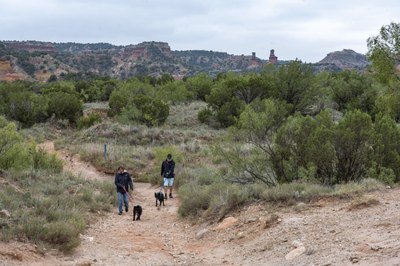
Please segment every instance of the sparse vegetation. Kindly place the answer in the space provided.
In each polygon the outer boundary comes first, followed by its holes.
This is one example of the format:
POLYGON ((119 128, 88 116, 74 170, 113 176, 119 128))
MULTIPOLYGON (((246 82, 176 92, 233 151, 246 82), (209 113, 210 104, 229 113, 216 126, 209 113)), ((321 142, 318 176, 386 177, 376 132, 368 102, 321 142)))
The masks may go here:
POLYGON ((12 216, 8 219, 2 221, 1 232, 2 230, 1 241, 7 241, 13 239, 22 240, 28 239, 33 242, 57 248, 66 253, 70 252, 80 244, 80 235, 93 219, 89 219, 87 212, 109 211, 115 200, 115 193, 113 184, 85 180, 66 174, 45 171, 28 171, 16 172, 12 171, 2 175, 2 185, 0 189, 0 209, 7 209, 12 216))
POLYGON ((380 203, 378 199, 374 197, 360 197, 362 198, 358 198, 353 201, 348 208, 348 211, 352 211, 361 209, 366 208, 377 205, 380 203))
POLYGON ((37 243, 42 243, 56 247, 65 252, 71 252, 80 242, 79 235, 86 227, 88 221, 86 211, 94 212, 103 210, 108 211, 115 196, 112 184, 102 185, 91 181, 87 181, 62 173, 62 161, 38 148, 34 142, 25 139, 22 134, 17 132, 15 124, 11 123, 0 117, 0 180, 2 184, 0 188, 0 209, 8 211, 12 216, 1 221, 2 240, 6 241, 12 239, 23 240, 27 239, 37 243))

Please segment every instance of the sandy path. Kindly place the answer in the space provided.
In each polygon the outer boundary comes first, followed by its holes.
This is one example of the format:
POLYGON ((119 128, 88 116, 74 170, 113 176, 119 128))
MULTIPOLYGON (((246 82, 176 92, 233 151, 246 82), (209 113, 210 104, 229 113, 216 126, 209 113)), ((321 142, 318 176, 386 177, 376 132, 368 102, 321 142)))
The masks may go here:
POLYGON ((132 208, 131 206, 129 212, 119 216, 116 207, 112 213, 108 214, 90 227, 82 238, 82 244, 71 256, 64 259, 65 264, 70 264, 86 262, 90 262, 99 265, 173 265, 184 263, 186 254, 181 252, 186 242, 185 235, 188 226, 178 220, 176 215, 178 199, 171 199, 166 201, 166 205, 162 207, 158 210, 155 206, 155 201, 152 196, 157 189, 145 183, 136 183, 133 195, 130 200, 130 206, 140 204, 144 210, 140 221, 133 221, 132 216, 132 208))
POLYGON ((55 153, 59 159, 64 162, 64 170, 68 171, 72 173, 77 176, 84 178, 93 179, 109 179, 110 176, 96 170, 90 163, 84 162, 80 160, 79 155, 75 155, 71 156, 66 151, 62 150, 55 151, 54 142, 50 141, 47 141, 39 145, 41 148, 50 153, 55 153))

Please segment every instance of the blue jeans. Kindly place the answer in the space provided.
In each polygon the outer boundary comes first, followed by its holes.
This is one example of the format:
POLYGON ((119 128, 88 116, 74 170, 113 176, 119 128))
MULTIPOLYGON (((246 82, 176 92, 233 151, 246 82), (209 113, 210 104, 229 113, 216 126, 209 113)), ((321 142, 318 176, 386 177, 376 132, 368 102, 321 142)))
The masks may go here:
POLYGON ((118 198, 118 207, 119 213, 122 213, 123 209, 122 210, 123 204, 123 202, 124 200, 125 208, 128 208, 129 207, 128 202, 128 193, 125 193, 117 192, 118 198))

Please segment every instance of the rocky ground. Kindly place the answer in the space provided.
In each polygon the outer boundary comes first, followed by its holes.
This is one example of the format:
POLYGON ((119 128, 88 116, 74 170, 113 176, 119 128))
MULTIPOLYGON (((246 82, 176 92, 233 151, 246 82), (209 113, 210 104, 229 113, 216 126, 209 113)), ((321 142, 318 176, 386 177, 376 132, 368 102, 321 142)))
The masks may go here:
MULTIPOLYGON (((241 209, 227 217, 219 223, 209 223, 193 224, 178 217, 179 196, 167 200, 164 206, 158 209, 155 205, 154 194, 159 188, 146 183, 137 183, 131 200, 131 205, 140 204, 143 208, 142 221, 133 221, 131 210, 121 216, 117 215, 117 206, 113 212, 101 217, 92 217, 96 220, 82 237, 82 245, 72 254, 67 256, 58 253, 54 250, 40 251, 33 245, 25 243, 0 243, 0 265, 191 265, 369 265, 400 265, 400 188, 394 188, 370 193, 360 200, 324 199, 307 204, 300 204, 294 207, 273 209, 262 204, 255 204, 241 209)), ((108 179, 113 183, 113 177, 99 173, 93 168, 75 158, 59 151, 59 156, 66 161, 66 170, 92 178, 108 179)), ((47 149, 52 150, 51 143, 47 143, 47 149)))

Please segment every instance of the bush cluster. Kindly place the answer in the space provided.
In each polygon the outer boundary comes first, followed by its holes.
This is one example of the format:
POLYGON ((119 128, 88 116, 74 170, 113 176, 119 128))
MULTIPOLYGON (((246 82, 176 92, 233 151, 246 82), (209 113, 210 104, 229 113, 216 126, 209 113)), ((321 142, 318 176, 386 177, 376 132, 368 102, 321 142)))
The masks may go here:
POLYGON ((16 125, 7 121, 5 118, 0 116, 0 170, 18 169, 47 170, 56 172, 60 172, 62 169, 62 163, 60 160, 56 159, 54 155, 49 155, 36 147, 36 143, 32 142, 26 141, 20 133, 16 129, 16 125))
POLYGON ((38 89, 35 84, 24 82, 6 83, 8 82, 0 82, 0 115, 4 115, 11 120, 18 121, 22 127, 29 127, 36 123, 44 122, 46 120, 52 117, 59 120, 67 120, 74 125, 82 112, 82 102, 79 98, 79 95, 72 91, 71 87, 67 85, 59 84, 55 87, 38 89))

